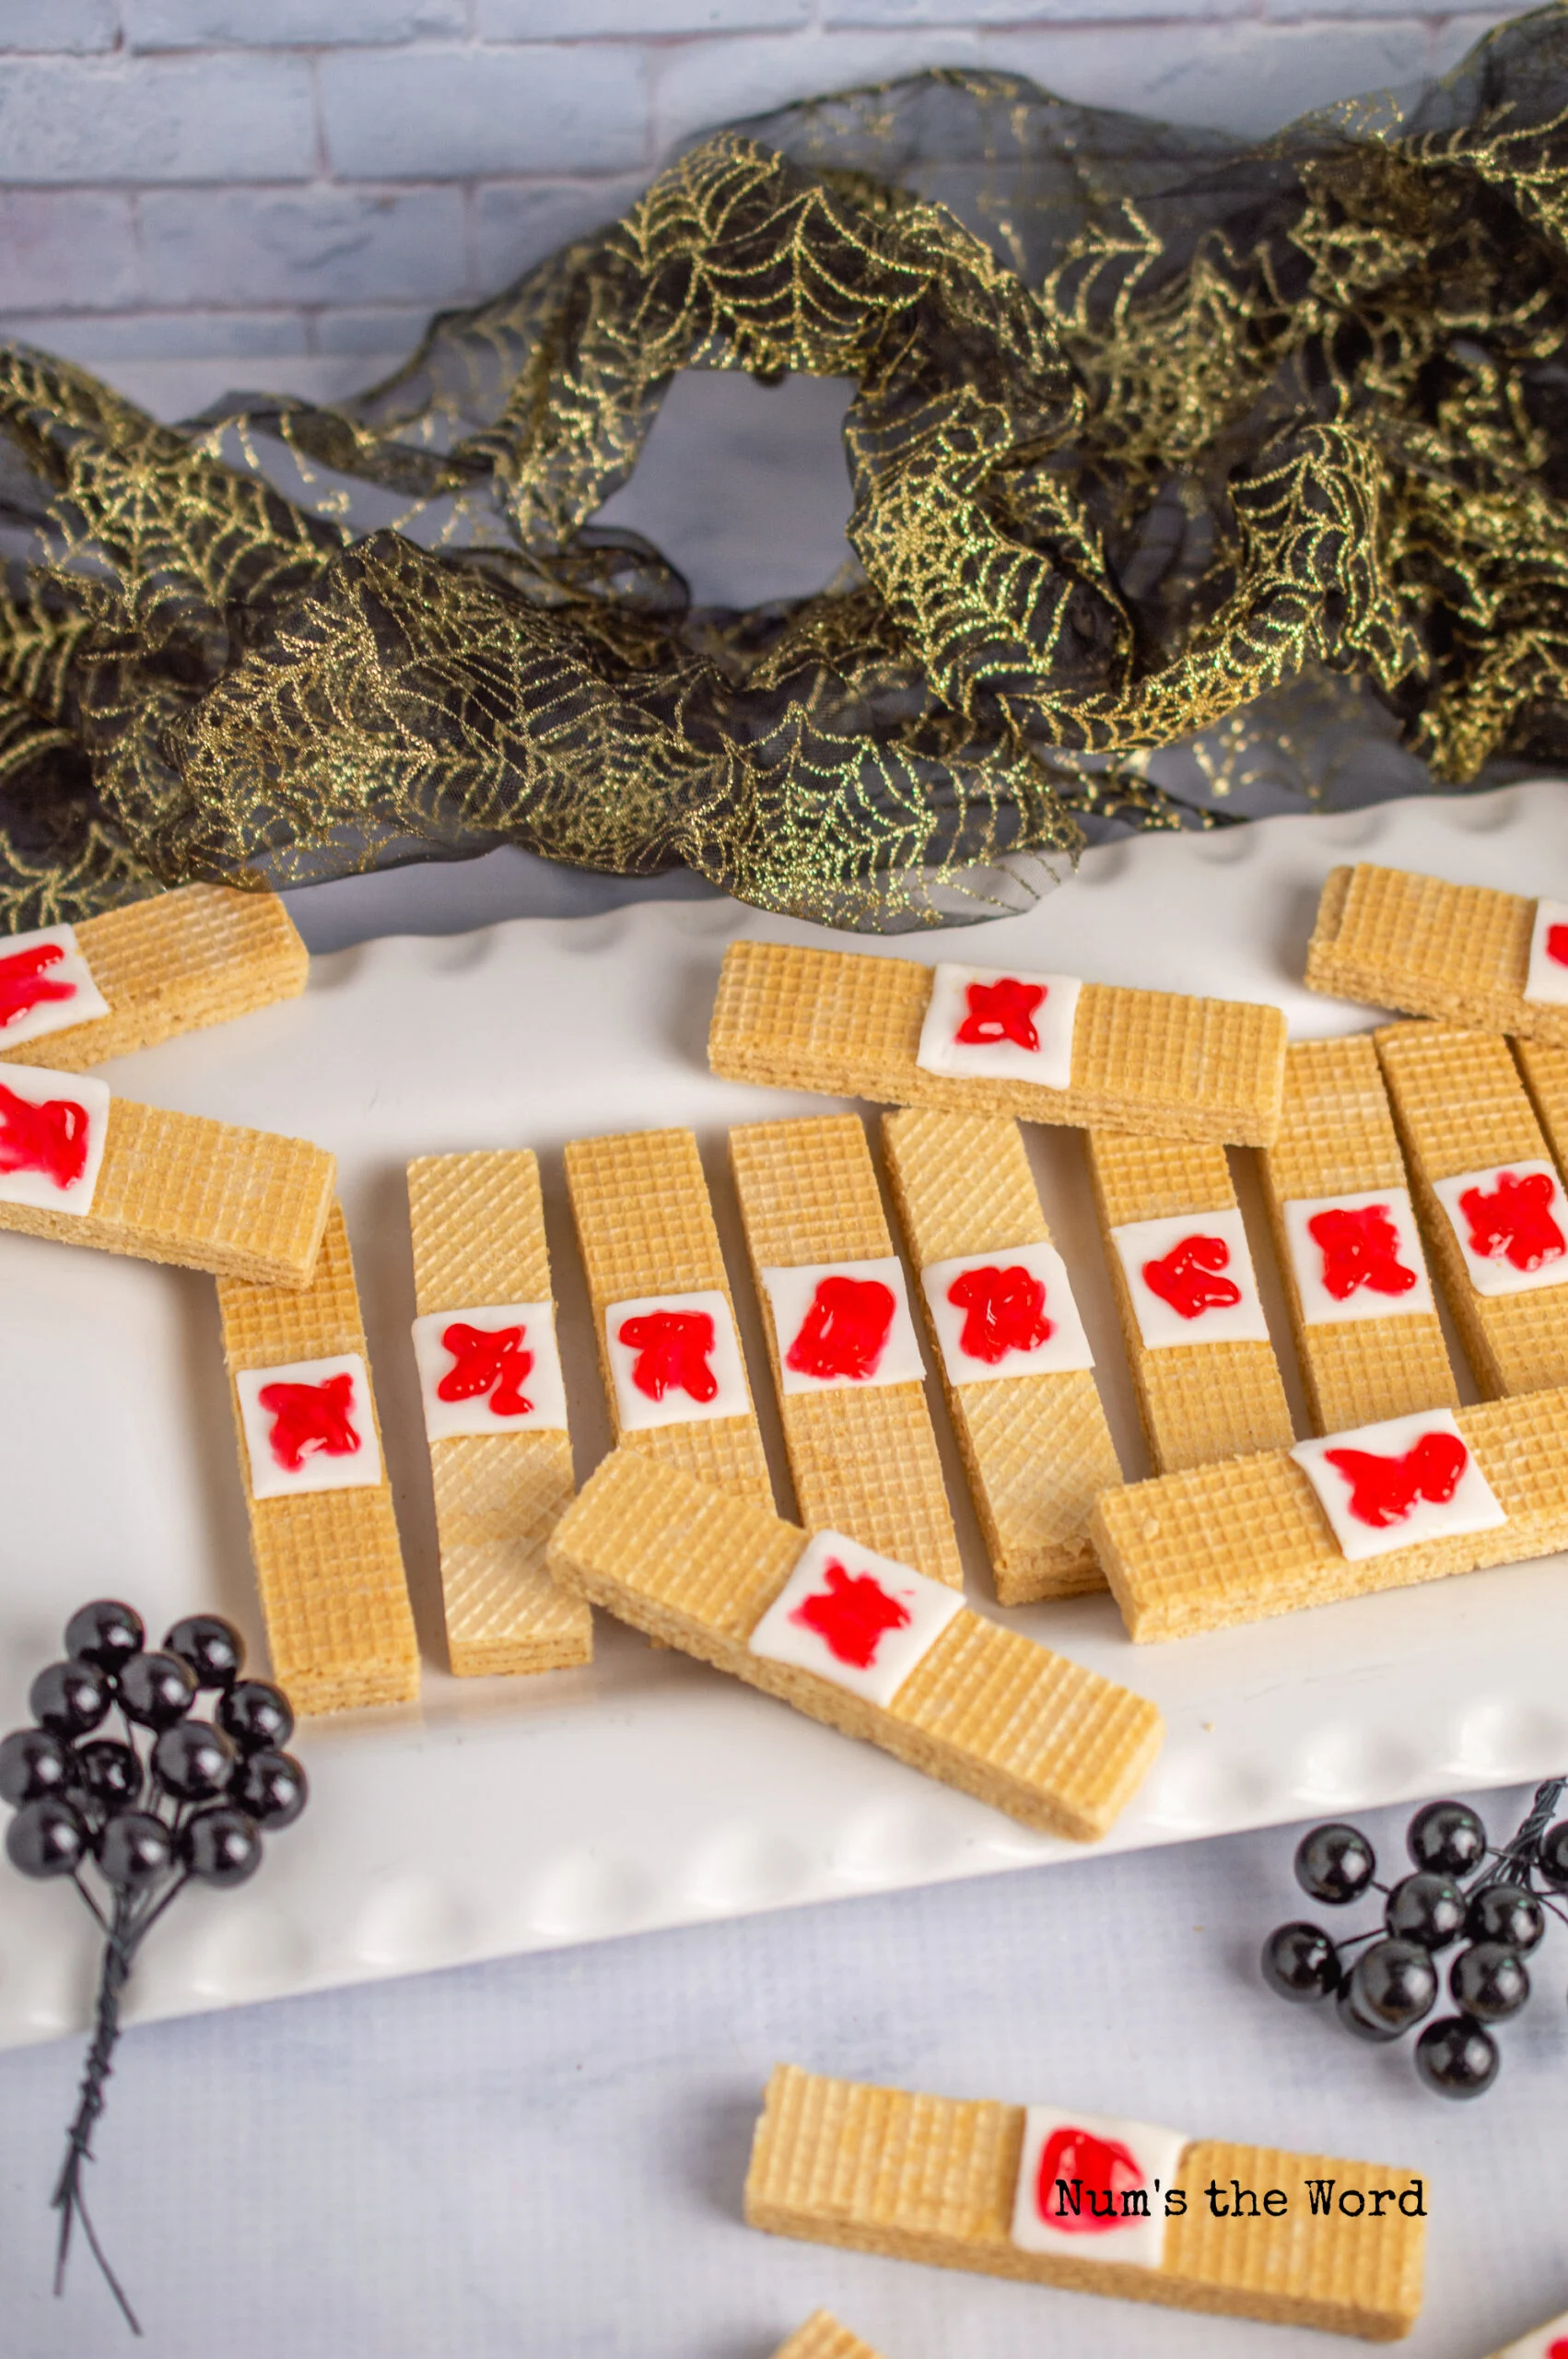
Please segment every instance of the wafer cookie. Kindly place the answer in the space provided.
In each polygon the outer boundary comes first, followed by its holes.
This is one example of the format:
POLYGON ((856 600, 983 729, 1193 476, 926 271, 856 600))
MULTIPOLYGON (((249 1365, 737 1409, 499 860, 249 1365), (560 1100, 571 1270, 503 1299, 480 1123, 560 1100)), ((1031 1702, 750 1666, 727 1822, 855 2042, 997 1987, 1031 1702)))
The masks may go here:
POLYGON ((1363 863, 1332 870, 1324 886, 1307 958, 1305 980, 1313 990, 1418 1015, 1568 1044, 1568 960, 1553 962, 1545 953, 1553 906, 1475 886, 1455 886, 1426 875, 1363 863), (1562 977, 1560 998, 1536 996, 1542 987, 1550 991, 1553 964, 1562 977))
POLYGON ((1492 2355, 1492 2359, 1568 2359, 1568 2311, 1517 2338, 1492 2355))
POLYGON ((1006 1605, 1078 1593, 1105 1585, 1087 1532, 1094 1497, 1122 1479, 1065 1272, 1054 1253, 1019 1129, 1006 1118, 950 1114, 912 1108, 883 1118, 883 1140, 893 1193, 910 1257, 919 1273, 919 1291, 993 1570, 998 1599, 1006 1605), (970 1308, 954 1318, 955 1296, 970 1308))
POLYGON ((1481 1394, 1488 1399, 1568 1383, 1568 1203, 1507 1042, 1499 1036, 1432 1024, 1385 1027, 1374 1035, 1408 1166, 1418 1215, 1481 1394), (1488 1259, 1475 1250, 1477 1241, 1499 1249, 1488 1259))
POLYGON ((190 1030, 218 1024, 304 991, 309 955, 279 896, 197 883, 69 926, 53 926, 0 941, 0 1060, 76 1072, 190 1030))
POLYGON ((1200 2311, 1388 2341, 1407 2334, 1420 2313, 1424 2243, 1423 2183, 1405 2169, 1188 2137, 1150 2125, 1031 2106, 952 2099, 839 2080, 781 2065, 771 2075, 754 2142, 743 2201, 748 2224, 770 2233, 919 2262, 1200 2311), (1091 2205, 1116 2206, 1114 2228, 1091 2205))
POLYGON ((1311 1416, 1317 1432, 1329 1432, 1457 1400, 1375 1049, 1369 1035, 1294 1043, 1288 1049, 1281 1134, 1260 1159, 1265 1193, 1311 1416))
POLYGON ((1513 1050, 1550 1152, 1560 1169, 1568 1168, 1568 1050, 1536 1041, 1516 1040, 1513 1050))
POLYGON ((1151 1462, 1161 1473, 1290 1443, 1293 1429, 1284 1390, 1266 1324, 1225 1154, 1218 1147, 1094 1130, 1086 1140, 1096 1205, 1151 1462))
POLYGON ((880 2354, 824 2310, 817 2310, 776 2353, 773 2359, 880 2359, 880 2354))
POLYGON ((527 1149, 419 1157, 407 1169, 418 1320, 415 1326, 434 1486, 446 1626, 451 1669, 460 1675, 533 1672, 586 1663, 592 1656, 590 1608, 558 1590, 544 1564, 548 1538, 574 1491, 573 1464, 554 1329, 554 1308, 537 1160, 527 1149))
MULTIPOLYGON (((1015 1074, 936 1072, 920 1062, 922 1037, 950 973, 962 979, 979 973, 863 955, 739 941, 725 955, 709 1034, 710 1068, 722 1077, 890 1103, 1217 1142, 1268 1144, 1278 1123, 1286 1024, 1276 1007, 1049 979, 1029 989, 1066 989, 1072 1003, 1070 1038, 1056 1086, 1015 1074)), ((1013 1029, 1044 1041, 1037 1008, 1016 1021, 1013 1029)))
POLYGON ((762 1311, 799 1512, 808 1525, 832 1525, 938 1579, 962 1587, 962 1565, 923 1384, 923 1366, 866 1138, 858 1117, 839 1116, 738 1128, 730 1133, 731 1158, 762 1311), (833 1350, 835 1317, 822 1309, 837 1294, 850 1317, 857 1303, 869 1305, 875 1325, 865 1353, 857 1356, 850 1332, 847 1357, 833 1350), (814 1358, 805 1347, 813 1320, 824 1330, 813 1370, 790 1364, 814 1358))
MULTIPOLYGON (((1091 1528, 1108 1582, 1134 1641, 1159 1641, 1475 1569, 1532 1559, 1568 1545, 1568 1390, 1558 1389, 1445 1412, 1393 1421, 1402 1426, 1456 1430, 1505 1520, 1481 1529, 1442 1530, 1443 1517, 1420 1507, 1420 1527, 1432 1534, 1361 1557, 1347 1557, 1326 1512, 1324 1497, 1295 1452, 1271 1451, 1164 1476, 1101 1496, 1091 1528)), ((1389 1429, 1374 1426, 1298 1446, 1298 1452, 1322 1454, 1333 1446, 1367 1456, 1407 1457, 1413 1443, 1400 1435, 1381 1445, 1368 1439, 1389 1429)), ((1402 1519, 1391 1519, 1385 1537, 1396 1542, 1402 1519)))
POLYGON ((1160 1744, 1162 1719, 1148 1701, 967 1610, 954 1592, 831 1532, 813 1536, 753 1503, 697 1482, 675 1467, 622 1449, 601 1464, 555 1531, 548 1559, 557 1580, 623 1620, 1041 1831, 1087 1842, 1105 1833, 1143 1778, 1160 1744))
POLYGON ((308 1143, 146 1106, 113 1096, 100 1079, 33 1067, 0 1071, 0 1228, 270 1285, 303 1287, 310 1278, 332 1197, 334 1157, 308 1143))
POLYGON ((696 1139, 689 1131, 671 1130, 574 1141, 565 1148, 566 1170, 575 1226, 588 1282, 601 1367, 616 1438, 740 1495, 771 1506, 771 1484, 735 1328, 733 1305, 696 1139), (649 1361, 635 1354, 638 1337, 665 1351, 649 1361), (617 1340, 629 1326, 633 1344, 617 1340))
POLYGON ((341 1209, 333 1203, 312 1284, 298 1292, 221 1280, 218 1297, 255 1565, 275 1674, 301 1711, 317 1713, 410 1699, 419 1692, 419 1657, 366 1356, 366 1344, 347 1234, 341 1209))

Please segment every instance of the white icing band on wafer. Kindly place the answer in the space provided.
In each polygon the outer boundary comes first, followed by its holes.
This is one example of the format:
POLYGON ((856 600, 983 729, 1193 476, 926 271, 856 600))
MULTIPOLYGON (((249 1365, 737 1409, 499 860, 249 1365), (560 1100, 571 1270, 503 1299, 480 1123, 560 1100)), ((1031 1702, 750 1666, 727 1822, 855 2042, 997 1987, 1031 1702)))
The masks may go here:
POLYGON ((1073 1029, 1082 984, 1078 979, 1056 974, 938 963, 915 1062, 926 1071, 947 1076, 1024 1081, 1063 1091, 1071 1086, 1073 1029))
POLYGON ((825 1264, 761 1268, 759 1275, 772 1311, 777 1343, 780 1391, 786 1394, 923 1381, 924 1364, 908 1304, 901 1263, 895 1256, 825 1264))
POLYGON ((1012 2243, 1024 2251, 1156 2269, 1162 2264, 1165 2239, 1165 2192, 1172 2185, 1188 2140, 1182 2132, 1141 2122, 1028 2106, 1011 2228, 1012 2243))
POLYGON ((1517 1294, 1568 1282, 1568 1202, 1553 1165, 1545 1159, 1523 1159, 1432 1181, 1433 1190, 1450 1220, 1473 1285, 1479 1294, 1491 1297, 1517 1294))
POLYGON ((1527 975, 1523 995, 1527 1001, 1543 1004, 1568 1005, 1568 903, 1542 899, 1536 902, 1527 975))
POLYGON ((949 1381, 961 1385, 1020 1376, 1093 1368, 1094 1359, 1060 1254, 1049 1244, 1036 1243, 933 1262, 921 1271, 921 1281, 949 1381))
POLYGON ((1568 2359, 1568 2311, 1511 2342, 1496 2354, 1496 2359, 1568 2359))
POLYGON ((0 944, 0 1050, 9 1050, 40 1037, 108 1016, 111 1008, 97 985, 72 925, 60 924, 10 936, 0 944))
POLYGON ((1312 1199, 1290 1199, 1281 1209, 1305 1326, 1433 1312, 1434 1302, 1410 1195, 1404 1188, 1387 1188, 1312 1199))
POLYGON ((380 1485, 381 1464, 365 1360, 355 1353, 236 1372, 235 1381, 250 1465, 252 1496, 258 1500, 310 1493, 380 1485))
POLYGON ((1427 1540, 1480 1532, 1504 1525, 1507 1517, 1463 1438, 1453 1413, 1445 1409, 1413 1414, 1295 1444, 1289 1453, 1310 1479, 1344 1558, 1357 1561, 1410 1547, 1427 1540))
POLYGON ((41 1067, 0 1065, 0 1202, 81 1217, 90 1213, 103 1156, 111 1100, 109 1086, 99 1080, 41 1067))
POLYGON ((827 1529, 810 1538, 785 1586, 755 1625, 747 1643, 750 1653, 807 1672, 884 1708, 964 1604, 962 1593, 827 1529))
POLYGON ((723 1293, 715 1289, 652 1296, 612 1303, 604 1312, 607 1350, 614 1388, 619 1426, 623 1432, 652 1429, 685 1423, 749 1416, 751 1404, 730 1305, 723 1293))
POLYGON ((1141 1340, 1146 1350, 1211 1342, 1270 1342, 1241 1214, 1235 1208, 1114 1226, 1110 1233, 1124 1272, 1141 1340))
POLYGON ((553 1303, 544 1301, 441 1311, 416 1319, 412 1326, 427 1438, 432 1442, 462 1436, 567 1429, 566 1399, 555 1332, 553 1303))

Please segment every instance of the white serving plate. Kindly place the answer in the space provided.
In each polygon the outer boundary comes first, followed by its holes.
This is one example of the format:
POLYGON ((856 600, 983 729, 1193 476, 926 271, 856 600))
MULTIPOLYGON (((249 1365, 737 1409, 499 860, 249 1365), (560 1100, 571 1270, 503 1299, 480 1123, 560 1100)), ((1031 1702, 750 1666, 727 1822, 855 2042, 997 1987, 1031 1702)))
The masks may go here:
MULTIPOLYGON (((562 1142, 603 1131, 689 1123, 702 1138, 782 1500, 790 1497, 723 1157, 726 1125, 824 1108, 825 1101, 720 1082, 706 1070, 705 1030, 721 951, 737 935, 823 942, 823 932, 710 901, 648 903, 593 919, 519 921, 458 938, 391 938, 317 960, 306 997, 103 1069, 126 1095, 314 1138, 338 1153, 426 1663, 420 1705, 307 1723, 299 1739, 315 1802, 240 1893, 183 1896, 137 1964, 135 2013, 168 2014, 764 1907, 1038 1864, 1071 1851, 601 1618, 592 1669, 532 1680, 456 1682, 444 1671, 428 1478, 407 1328, 414 1310, 402 1168, 413 1154, 524 1143, 542 1150, 579 1474, 608 1445, 559 1170, 562 1142)), ((1568 1767, 1568 1566, 1559 1557, 1162 1647, 1132 1648, 1106 1596, 1033 1608, 1012 1617, 1040 1637, 1157 1699, 1169 1725, 1161 1762, 1107 1842, 1119 1849, 1568 1767)), ((156 1626, 204 1605, 230 1614, 262 1650, 211 1283, 199 1277, 6 1235, 0 1239, 0 1729, 24 1719, 26 1687, 74 1604, 103 1591, 129 1597, 156 1626)), ((1470 800, 1423 798, 1339 816, 1268 819, 1227 834, 1142 837, 1089 851, 1076 877, 1027 912, 965 936, 965 956, 1130 983, 1278 1002, 1297 1036, 1362 1027, 1371 1012, 1309 995, 1299 982, 1316 894, 1330 865, 1358 857, 1568 898, 1564 787, 1534 782, 1470 800)), ((45 2037, 85 2021, 97 1944, 70 1894, 0 1874, 0 2043, 45 2037)), ((1128 1473, 1144 1465, 1076 1134, 1033 1133, 1047 1214, 1075 1280, 1128 1473)), ((1272 1328, 1293 1384, 1288 1333, 1246 1156, 1237 1167, 1272 1328)), ((939 1399, 935 1403, 979 1606, 989 1592, 939 1399)), ((857 946, 934 962, 954 941, 935 933, 857 946)))

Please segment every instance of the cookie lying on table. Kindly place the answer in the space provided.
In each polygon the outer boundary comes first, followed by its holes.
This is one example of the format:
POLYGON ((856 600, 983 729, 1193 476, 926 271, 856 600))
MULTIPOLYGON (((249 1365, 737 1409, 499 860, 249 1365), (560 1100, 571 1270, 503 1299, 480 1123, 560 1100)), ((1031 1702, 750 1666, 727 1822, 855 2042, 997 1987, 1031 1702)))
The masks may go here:
POLYGON ((1400 1011, 1568 1045, 1568 905, 1470 886, 1455 886, 1427 875, 1363 863, 1333 869, 1324 886, 1306 962, 1305 980, 1312 990, 1400 1011))

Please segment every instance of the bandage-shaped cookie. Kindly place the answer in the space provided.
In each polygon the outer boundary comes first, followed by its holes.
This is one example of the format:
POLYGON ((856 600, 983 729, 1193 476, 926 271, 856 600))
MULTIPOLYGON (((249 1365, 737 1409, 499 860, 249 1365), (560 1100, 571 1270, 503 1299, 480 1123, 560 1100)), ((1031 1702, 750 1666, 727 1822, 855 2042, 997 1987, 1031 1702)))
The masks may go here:
POLYGON ((1329 1432, 1427 1407, 1458 1403, 1375 1049, 1369 1035, 1294 1043, 1288 1049, 1281 1134, 1259 1160, 1276 1249, 1284 1281, 1304 1383, 1316 1430, 1329 1432))
POLYGON ((335 1180, 334 1157, 308 1143, 152 1108, 114 1096, 98 1077, 19 1066, 0 1068, 0 1228, 271 1285, 303 1287, 311 1277, 335 1180))
POLYGON ((709 1033, 710 1068, 723 1077, 883 1102, 1207 1141, 1267 1144, 1278 1125, 1285 1018, 1275 1007, 1086 983, 1063 976, 923 964, 856 954, 739 941, 726 952, 709 1033))
POLYGON ((1518 1040, 1514 1043, 1514 1052, 1536 1113, 1560 1171, 1568 1168, 1568 1050, 1535 1041, 1518 1040))
POLYGON ((623 1449, 603 1462, 556 1527, 547 1559, 558 1581, 628 1623, 1043 1832, 1087 1842, 1105 1833, 1143 1778, 1161 1743, 1161 1716, 1148 1701, 965 1609, 956 1592, 834 1532, 808 1534, 756 1505, 698 1482, 676 1468, 623 1449))
POLYGON ((694 1134, 672 1130, 597 1138, 568 1144, 565 1163, 576 1230, 588 1281, 602 1371, 617 1439, 685 1469, 697 1477, 771 1506, 772 1491, 735 1326, 733 1305, 694 1134))
POLYGON ((1384 1027, 1375 1036, 1426 1240, 1481 1392, 1487 1399, 1568 1383, 1568 1200, 1505 1039, 1431 1023, 1384 1027))
POLYGON ((962 1566, 923 1383, 923 1366, 901 1268, 895 1258, 864 1132, 857 1116, 839 1116, 738 1128, 731 1133, 731 1159, 757 1289, 800 1515, 809 1526, 831 1525, 940 1580, 962 1587, 962 1566))
POLYGON ((1096 1203, 1152 1464, 1161 1473, 1290 1443, 1293 1430, 1277 1362, 1267 1330, 1243 1223, 1223 1148, 1095 1131, 1086 1140, 1096 1203))
POLYGON ((1492 2359, 1568 2359, 1568 2311, 1516 2339, 1492 2355, 1492 2359))
POLYGON ((1066 1271, 1052 1247, 1019 1129, 1012 1121, 911 1109, 883 1118, 883 1139, 893 1191, 994 1574, 998 1599, 1008 1606, 1104 1587, 1088 1532, 1088 1515, 1098 1492, 1122 1480, 1066 1271))
POLYGON ((919 2262, 1206 2312, 1388 2341, 1406 2334, 1420 2313, 1424 2243, 1424 2185, 1410 2172, 1364 2163, 1188 2137, 1177 2130, 1046 2107, 944 2098, 820 2076, 784 2065, 771 2074, 753 2147, 743 2201, 748 2224, 767 2232, 919 2262))
POLYGON ((218 1296, 255 1566, 275 1674, 301 1711, 318 1713, 414 1698, 419 1688, 419 1657, 371 1388, 350 1249, 340 1206, 333 1204, 312 1283, 301 1292, 220 1281, 218 1296))
POLYGON ((452 1670, 461 1675, 537 1672, 581 1664, 592 1657, 591 1616, 586 1605, 558 1589, 544 1567, 545 1543, 573 1492, 574 1482, 536 1156, 521 1149, 422 1157, 409 1164, 408 1180, 417 1310, 415 1336, 431 1460, 447 1635, 452 1670))
POLYGON ((216 1025, 304 990, 309 957, 282 900, 271 892, 247 893, 199 883, 71 925, 54 925, 0 940, 0 1060, 76 1072, 190 1030, 216 1025))
POLYGON ((1334 869, 1325 883, 1305 974, 1309 988, 1333 995, 1483 1029, 1503 1031, 1568 1045, 1568 905, 1533 900, 1483 887, 1453 885, 1410 872, 1362 864, 1334 869))
POLYGON ((1459 1409, 1421 1413, 1249 1457, 1175 1473, 1102 1495, 1091 1529, 1107 1579, 1134 1641, 1167 1640, 1378 1590, 1538 1557, 1568 1545, 1568 1390, 1558 1389, 1459 1409))
POLYGON ((824 2310, 817 2311, 774 2353, 774 2359, 881 2359, 875 2351, 824 2310))

